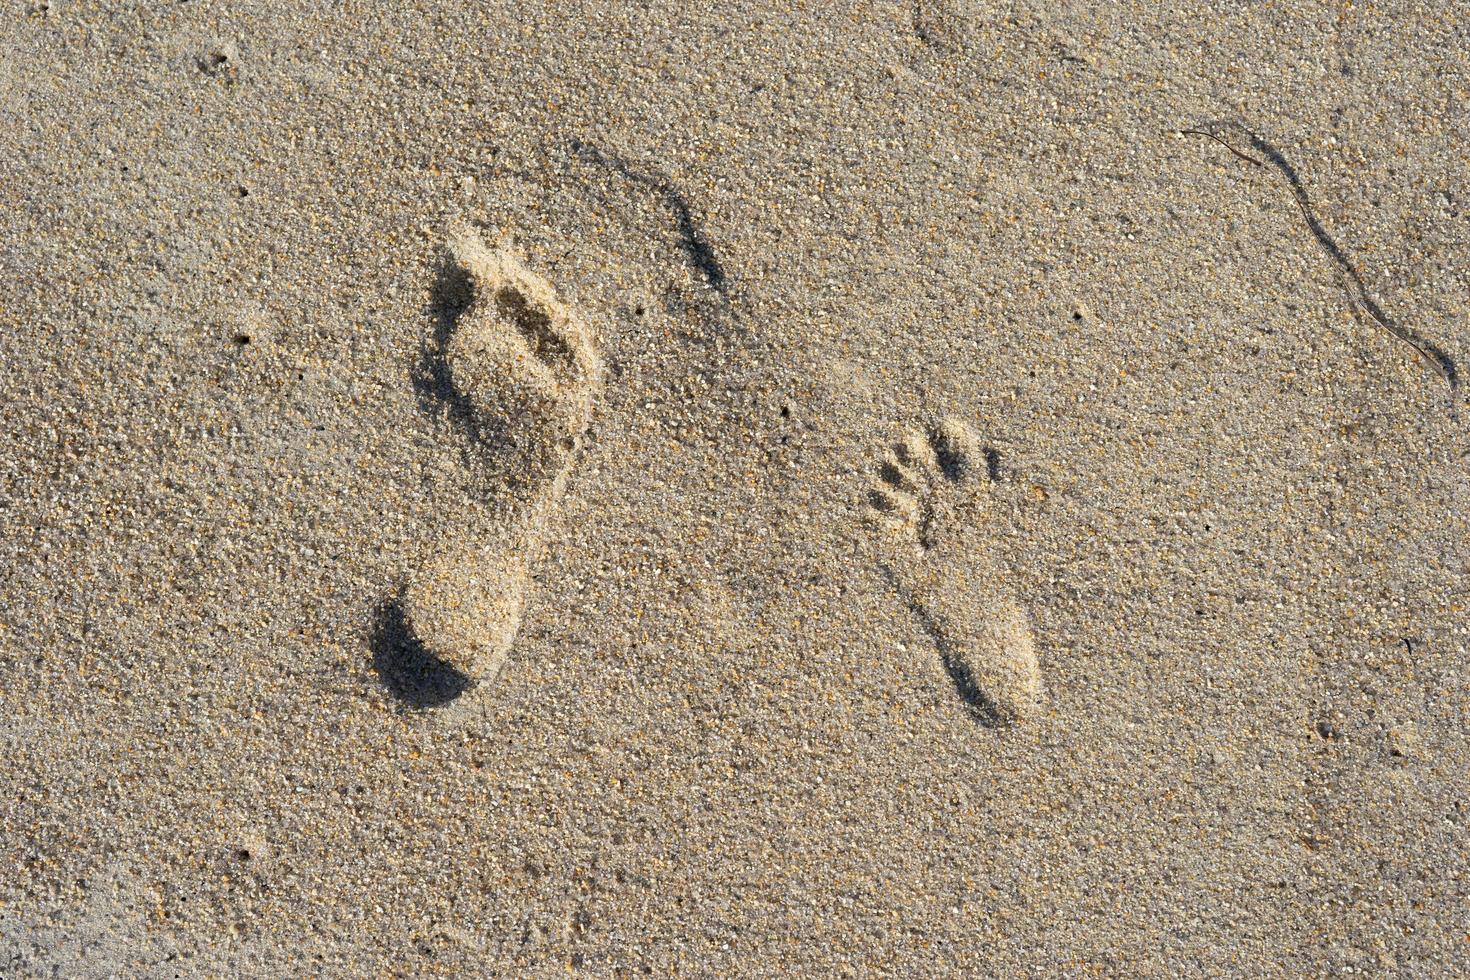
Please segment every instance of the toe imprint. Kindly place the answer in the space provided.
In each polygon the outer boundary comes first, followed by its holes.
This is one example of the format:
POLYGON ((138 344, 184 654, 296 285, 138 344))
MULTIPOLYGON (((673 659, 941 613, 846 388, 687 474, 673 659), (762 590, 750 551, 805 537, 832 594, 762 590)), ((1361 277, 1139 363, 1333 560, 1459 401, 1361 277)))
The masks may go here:
POLYGON ((472 415, 472 429, 485 440, 483 460, 491 470, 487 482, 500 493, 530 498, 559 492, 559 481, 571 459, 572 452, 589 421, 602 370, 587 328, 575 311, 558 299, 553 288, 504 249, 489 250, 471 231, 460 231, 451 241, 451 253, 470 278, 474 298, 442 350, 452 385, 472 415))
POLYGON ((948 511, 982 503, 981 492, 989 482, 989 466, 973 432, 955 420, 945 419, 925 432, 913 432, 904 440, 889 449, 879 467, 877 483, 869 490, 869 501, 876 510, 889 519, 891 531, 908 536, 923 549, 932 549, 938 542, 937 535, 948 511))

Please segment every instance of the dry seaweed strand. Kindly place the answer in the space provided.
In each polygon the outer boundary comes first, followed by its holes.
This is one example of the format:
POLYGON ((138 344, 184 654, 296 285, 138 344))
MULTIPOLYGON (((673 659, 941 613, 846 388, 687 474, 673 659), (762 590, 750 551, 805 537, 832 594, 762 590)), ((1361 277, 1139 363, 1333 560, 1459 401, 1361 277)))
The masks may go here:
POLYGON ((1440 348, 1393 321, 1369 294, 1361 274, 1339 245, 1329 235, 1313 211, 1310 198, 1297 172, 1276 147, 1238 122, 1212 123, 1205 128, 1179 129, 1178 134, 1202 136, 1219 144, 1240 159, 1258 167, 1274 166, 1285 178, 1309 230, 1327 254, 1345 273, 1355 290, 1356 305, 1362 308, 1373 322, 1392 336, 1412 347, 1448 384, 1452 396, 1458 385, 1458 373, 1454 361, 1440 348), (1236 148, 1218 133, 1221 128, 1235 130, 1244 136, 1255 150, 1264 155, 1265 161, 1250 155, 1236 148))

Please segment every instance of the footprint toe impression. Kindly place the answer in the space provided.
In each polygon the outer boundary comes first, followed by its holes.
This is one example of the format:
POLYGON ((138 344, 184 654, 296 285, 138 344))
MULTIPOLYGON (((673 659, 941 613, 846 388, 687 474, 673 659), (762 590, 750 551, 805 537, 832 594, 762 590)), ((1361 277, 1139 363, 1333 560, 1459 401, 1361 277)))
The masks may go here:
POLYGON ((1012 598, 991 558, 994 530, 986 516, 993 464, 972 429, 956 419, 945 418, 924 432, 914 432, 888 452, 878 468, 877 480, 869 492, 869 501, 889 534, 890 556, 885 566, 898 590, 932 640, 958 694, 976 719, 989 726, 1010 725, 1035 713, 1042 691, 1034 642, 1025 612, 1012 598))

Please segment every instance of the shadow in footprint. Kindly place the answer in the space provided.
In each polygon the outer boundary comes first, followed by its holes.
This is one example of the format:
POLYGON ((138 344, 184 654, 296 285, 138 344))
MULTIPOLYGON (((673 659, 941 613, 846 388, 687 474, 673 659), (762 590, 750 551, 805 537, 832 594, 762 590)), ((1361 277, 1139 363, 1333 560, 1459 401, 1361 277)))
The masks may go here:
POLYGON ((388 690, 397 700, 412 708, 423 709, 442 705, 457 698, 473 685, 472 680, 430 653, 411 631, 400 600, 395 599, 383 604, 376 613, 371 640, 373 667, 388 690))
POLYGON ((473 285, 467 272, 451 259, 445 257, 436 270, 427 311, 433 325, 432 333, 420 349, 418 360, 412 371, 412 382, 421 409, 432 416, 444 411, 473 438, 479 438, 480 423, 469 400, 455 385, 445 353, 458 327, 460 319, 474 301, 473 285))
MULTIPOLYGON (((445 255, 436 268, 425 313, 433 325, 409 374, 420 411, 433 420, 447 418, 464 438, 460 448, 465 465, 473 471, 482 471, 514 448, 508 435, 509 419, 492 417, 479 409, 455 382, 447 354, 462 319, 476 300, 474 285, 469 274, 452 257, 445 255)), ((494 480, 484 480, 486 486, 492 485, 494 480)))

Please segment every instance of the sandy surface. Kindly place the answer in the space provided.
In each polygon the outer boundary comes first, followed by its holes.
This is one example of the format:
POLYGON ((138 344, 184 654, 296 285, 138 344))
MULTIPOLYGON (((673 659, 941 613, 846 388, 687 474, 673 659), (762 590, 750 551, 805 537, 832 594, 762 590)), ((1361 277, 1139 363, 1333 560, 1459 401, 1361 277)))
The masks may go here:
POLYGON ((1365 298, 1470 374, 1470 31, 1452 5, 905 3, 107 3, 17 0, 0 13, 0 577, 0 976, 833 974, 1440 976, 1470 969, 1467 405, 1424 358, 1365 313, 1365 298), (601 370, 588 422, 536 534, 522 534, 525 604, 503 671, 474 687, 417 672, 404 585, 453 549, 495 540, 516 517, 489 449, 434 381, 445 332, 464 310, 449 243, 457 222, 519 257, 586 326, 601 370), (870 519, 869 496, 891 446, 948 418, 984 446, 983 505, 918 507, 944 545, 920 552, 870 519), (966 694, 944 631, 999 635, 1007 622, 1035 637, 1036 701, 1005 725, 966 694), (1315 236, 1285 175, 1237 126, 1273 148, 1309 196, 1315 236))

